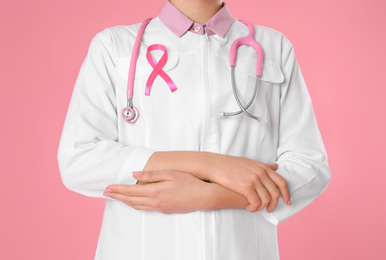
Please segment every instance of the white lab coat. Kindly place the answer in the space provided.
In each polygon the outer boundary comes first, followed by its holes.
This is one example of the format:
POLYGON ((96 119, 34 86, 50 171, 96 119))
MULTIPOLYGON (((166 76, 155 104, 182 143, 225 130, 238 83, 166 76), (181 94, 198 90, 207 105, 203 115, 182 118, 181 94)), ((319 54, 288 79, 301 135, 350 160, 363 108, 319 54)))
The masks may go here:
MULTIPOLYGON (((157 259, 180 260, 247 260, 251 259, 272 260, 279 259, 277 235, 277 225, 303 209, 319 196, 327 187, 331 177, 325 148, 317 125, 311 100, 291 43, 282 33, 264 26, 255 26, 255 37, 262 47, 265 55, 261 81, 256 100, 249 110, 252 114, 265 118, 267 123, 259 123, 243 114, 234 117, 218 118, 218 112, 232 112, 239 109, 232 93, 229 60, 230 46, 236 38, 246 36, 249 29, 236 18, 224 39, 216 35, 200 35, 189 32, 179 38, 156 17, 147 27, 141 43, 135 80, 134 101, 140 112, 140 117, 134 125, 124 122, 120 115, 122 108, 126 106, 126 97, 129 61, 139 24, 114 26, 98 32, 92 40, 86 57, 78 75, 65 121, 58 152, 58 162, 63 183, 68 189, 86 196, 106 199, 104 216, 95 256, 97 260, 157 259), (104 197, 103 190, 110 184, 136 184, 131 171, 142 170, 153 152, 169 150, 207 151, 244 157, 268 163, 278 163, 277 172, 287 180, 291 195, 292 206, 287 206, 280 197, 279 203, 271 214, 264 209, 254 214, 243 209, 222 209, 205 212, 199 211, 183 214, 164 214, 159 212, 136 210, 118 200, 104 197), (152 86, 150 96, 145 96, 145 85, 152 68, 145 56, 147 47, 152 44, 163 44, 168 49, 168 60, 163 70, 171 77, 178 89, 173 94, 159 75, 152 86)), ((241 46, 238 51, 236 71, 236 82, 240 97, 246 105, 252 94, 255 82, 256 54, 251 47, 241 46)), ((161 51, 152 51, 153 56, 160 57, 161 51)))

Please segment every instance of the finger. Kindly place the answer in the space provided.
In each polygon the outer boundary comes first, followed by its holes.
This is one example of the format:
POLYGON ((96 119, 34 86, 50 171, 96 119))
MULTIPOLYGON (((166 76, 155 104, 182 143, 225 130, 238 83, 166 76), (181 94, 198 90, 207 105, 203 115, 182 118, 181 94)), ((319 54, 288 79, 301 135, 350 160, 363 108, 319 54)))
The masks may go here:
POLYGON ((150 211, 148 210, 154 211, 153 207, 140 205, 136 205, 132 207, 137 210, 146 210, 150 211))
MULTIPOLYGON (((268 175, 264 178, 263 176, 261 179, 261 181, 265 188, 269 194, 269 199, 267 207, 266 211, 270 213, 277 206, 280 196, 280 191, 276 185, 270 178, 268 175)), ((265 203, 264 201, 263 204, 265 203)))
POLYGON ((114 199, 119 200, 132 207, 141 206, 152 207, 151 205, 152 199, 148 197, 135 197, 129 196, 119 193, 109 193, 109 197, 113 198, 114 199))
POLYGON ((253 186, 253 187, 250 191, 250 192, 246 194, 246 196, 250 204, 248 205, 246 209, 251 212, 255 212, 258 207, 260 206, 261 202, 261 200, 256 190, 255 186, 253 186))
POLYGON ((251 212, 255 212, 259 207, 261 203, 261 199, 260 199, 258 191, 261 184, 258 176, 253 174, 248 185, 244 187, 244 196, 248 199, 249 203, 249 204, 246 208, 247 210, 251 212))
POLYGON ((274 164, 265 164, 273 170, 276 171, 278 167, 278 164, 276 163, 272 163, 274 164))
POLYGON ((143 185, 120 185, 116 184, 107 186, 106 188, 106 192, 109 193, 119 193, 127 196, 142 197, 150 197, 153 191, 153 185, 156 183, 149 183, 151 184, 143 185))
POLYGON ((134 206, 145 206, 154 208, 153 207, 153 199, 148 197, 135 197, 122 195, 122 199, 128 204, 134 206))
POLYGON ((277 206, 280 196, 281 191, 280 190, 276 184, 271 178, 272 175, 280 176, 270 167, 268 166, 277 166, 276 162, 275 164, 265 164, 261 165, 261 168, 266 172, 260 176, 261 181, 268 191, 271 197, 270 201, 267 207, 267 212, 271 212, 277 206))
POLYGON ((173 178, 174 174, 174 172, 170 171, 134 171, 133 173, 133 177, 139 181, 146 182, 158 182, 163 181, 170 180, 173 178))
POLYGON ((137 181, 136 185, 137 183, 137 185, 141 185, 150 184, 148 182, 137 181))
MULTIPOLYGON (((254 212, 259 211, 265 208, 266 205, 271 201, 271 197, 267 189, 263 184, 261 180, 259 180, 259 181, 255 183, 256 190, 259 196, 260 200, 260 205, 256 208, 254 212)), ((274 185, 273 182, 272 184, 274 185)))
POLYGON ((291 205, 290 198, 290 193, 287 182, 285 179, 276 172, 274 171, 270 171, 269 170, 268 175, 272 181, 273 181, 280 191, 280 193, 285 204, 286 203, 287 205, 291 205))

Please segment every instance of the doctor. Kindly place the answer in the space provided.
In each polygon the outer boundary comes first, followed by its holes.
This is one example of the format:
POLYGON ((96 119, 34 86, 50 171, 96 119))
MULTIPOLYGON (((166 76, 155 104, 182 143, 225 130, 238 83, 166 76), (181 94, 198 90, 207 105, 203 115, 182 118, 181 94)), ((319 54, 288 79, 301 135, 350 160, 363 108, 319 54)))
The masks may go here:
MULTIPOLYGON (((232 17, 227 5, 219 0, 167 0, 161 12, 147 26, 141 42, 136 69, 133 100, 140 113, 140 118, 133 124, 126 123, 120 116, 121 109, 127 105, 126 94, 130 59, 134 43, 140 24, 114 26, 98 32, 92 40, 75 85, 65 121, 58 151, 59 168, 64 185, 70 190, 90 197, 107 198, 95 259, 193 259, 233 260, 238 259, 279 260, 277 225, 303 209, 325 191, 331 178, 326 152, 313 110, 312 103, 291 43, 282 33, 264 26, 255 26, 255 38, 265 51, 262 78, 256 78, 256 52, 250 47, 242 46, 238 49, 235 76, 241 102, 246 105, 258 83, 258 94, 248 111, 264 119, 260 122, 245 115, 218 117, 220 113, 240 110, 232 93, 229 59, 229 49, 234 40, 248 35, 248 28, 238 20, 232 17), (168 58, 163 70, 174 82, 178 90, 172 93, 163 78, 156 76, 149 96, 144 95, 146 83, 153 69, 146 58, 147 46, 160 43, 166 47, 168 58)), ((153 50, 152 55, 157 61, 164 54, 153 50)))

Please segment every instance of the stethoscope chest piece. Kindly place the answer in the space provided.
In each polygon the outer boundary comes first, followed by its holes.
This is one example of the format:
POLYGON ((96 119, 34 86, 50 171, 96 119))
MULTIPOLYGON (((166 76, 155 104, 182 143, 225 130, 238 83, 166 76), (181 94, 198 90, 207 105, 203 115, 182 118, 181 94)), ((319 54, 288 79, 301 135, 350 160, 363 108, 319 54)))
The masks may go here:
POLYGON ((121 112, 121 115, 124 120, 129 123, 134 123, 138 120, 139 116, 139 112, 137 108, 136 107, 126 106, 128 107, 124 107, 121 112))

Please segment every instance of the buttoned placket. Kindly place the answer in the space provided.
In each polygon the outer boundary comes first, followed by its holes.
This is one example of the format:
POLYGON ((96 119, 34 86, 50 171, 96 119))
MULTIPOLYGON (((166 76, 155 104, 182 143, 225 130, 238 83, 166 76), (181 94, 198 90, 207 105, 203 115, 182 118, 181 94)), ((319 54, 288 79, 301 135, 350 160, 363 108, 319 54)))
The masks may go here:
POLYGON ((207 139, 209 124, 210 105, 209 103, 210 99, 209 82, 208 77, 209 79, 209 71, 208 73, 209 67, 209 39, 207 34, 205 33, 202 37, 202 58, 203 78, 203 92, 205 93, 204 114, 203 130, 201 140, 200 149, 204 151, 206 151, 208 147, 207 144, 207 139))
MULTIPOLYGON (((208 137, 210 126, 210 113, 211 115, 210 106, 210 101, 209 66, 209 38, 206 32, 202 37, 202 64, 203 72, 202 70, 203 78, 203 90, 205 97, 203 123, 201 142, 200 146, 200 150, 204 151, 208 151, 208 137)), ((213 242, 212 243, 213 236, 211 230, 212 226, 211 221, 212 215, 212 211, 203 211, 204 223, 205 247, 205 259, 209 260, 213 259, 213 250, 212 252, 213 242)))

